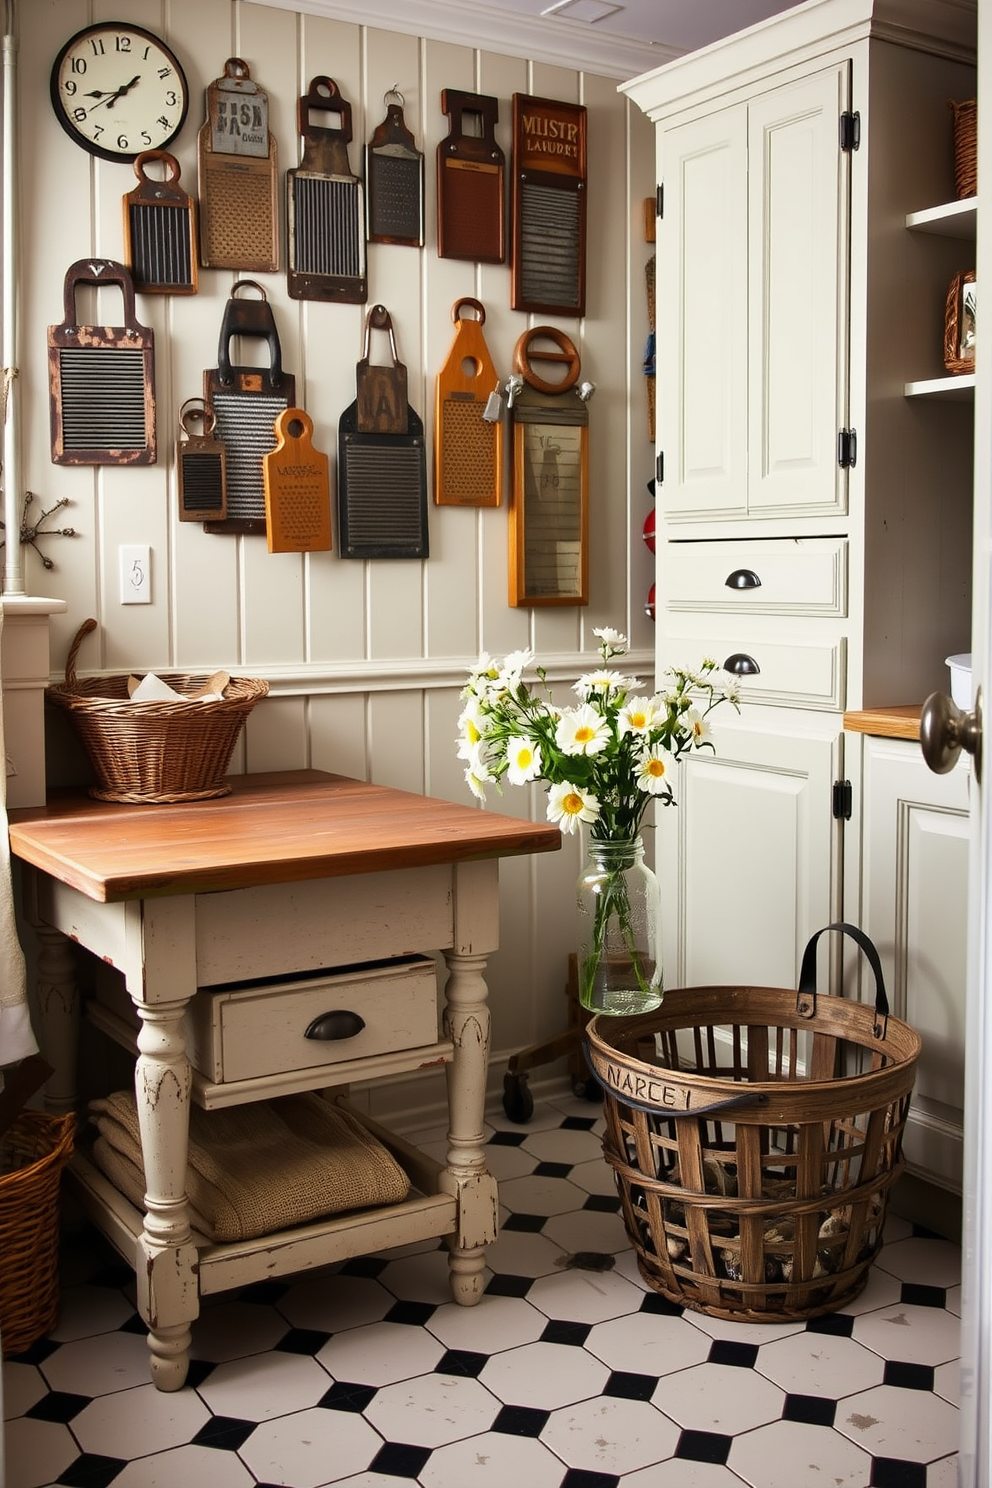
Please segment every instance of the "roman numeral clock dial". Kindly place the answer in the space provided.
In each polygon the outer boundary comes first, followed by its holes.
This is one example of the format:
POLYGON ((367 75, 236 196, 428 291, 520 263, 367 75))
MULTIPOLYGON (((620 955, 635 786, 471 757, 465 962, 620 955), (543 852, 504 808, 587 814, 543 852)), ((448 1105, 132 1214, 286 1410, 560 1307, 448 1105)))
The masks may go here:
POLYGON ((183 69, 173 52, 154 34, 125 22, 99 22, 85 28, 67 41, 56 57, 51 74, 51 99, 56 116, 66 133, 88 153, 108 161, 132 162, 144 151, 164 148, 178 135, 187 114, 189 91, 183 69))

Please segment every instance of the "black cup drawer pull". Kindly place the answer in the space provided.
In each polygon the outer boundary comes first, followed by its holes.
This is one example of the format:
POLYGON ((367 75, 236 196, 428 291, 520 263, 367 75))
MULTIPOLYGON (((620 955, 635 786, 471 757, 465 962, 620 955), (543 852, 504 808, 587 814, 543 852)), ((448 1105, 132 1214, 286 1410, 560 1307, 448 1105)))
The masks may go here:
POLYGON ((754 658, 745 653, 733 653, 724 661, 723 668, 726 672, 739 676, 760 675, 760 668, 754 658))
POLYGON ((749 590, 761 587, 761 581, 759 577, 751 568, 740 568, 730 573, 725 581, 725 586, 737 590, 749 590))
POLYGON ((338 1041, 353 1038, 363 1031, 366 1025, 364 1019, 354 1011, 343 1009, 338 1009, 320 1015, 311 1022, 305 1033, 305 1038, 324 1041, 338 1041))

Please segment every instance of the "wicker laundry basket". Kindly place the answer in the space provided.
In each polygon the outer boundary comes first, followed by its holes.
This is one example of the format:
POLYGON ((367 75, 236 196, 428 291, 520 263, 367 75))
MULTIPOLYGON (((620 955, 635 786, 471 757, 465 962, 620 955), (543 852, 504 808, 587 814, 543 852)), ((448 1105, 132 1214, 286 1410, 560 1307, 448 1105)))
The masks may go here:
POLYGON ((978 190, 977 171, 977 98, 960 101, 951 101, 954 155, 954 174, 956 195, 959 200, 976 195, 978 190))
POLYGON ((873 943, 855 926, 834 924, 859 943, 875 976, 875 1006, 816 993, 816 933, 804 950, 799 992, 748 986, 701 987, 669 991, 660 1009, 637 1018, 594 1018, 587 1029, 589 1063, 605 1094, 604 1155, 614 1169, 626 1225, 644 1280, 668 1299, 712 1316, 739 1321, 790 1321, 835 1311, 861 1292, 880 1247, 890 1187, 902 1169, 901 1144, 922 1039, 908 1025, 889 1015, 879 957, 873 943))
POLYGON ((266 681, 231 677, 219 701, 193 701, 189 696, 207 684, 207 675, 165 674, 161 679, 183 696, 180 700, 134 702, 128 695, 128 677, 124 675, 77 680, 76 665, 81 642, 96 626, 96 620, 86 620, 74 637, 67 660, 65 683, 49 686, 46 694, 52 703, 66 710, 99 780, 89 793, 101 800, 141 804, 166 804, 197 801, 227 795, 232 787, 223 780, 245 720, 256 703, 269 692, 266 681))
POLYGON ((31 1111, 22 1113, 0 1139, 0 1336, 4 1356, 21 1353, 51 1330, 57 1318, 59 1302, 58 1254, 59 1228, 59 1198, 61 1171, 72 1152, 75 1118, 72 1113, 59 1117, 31 1111))

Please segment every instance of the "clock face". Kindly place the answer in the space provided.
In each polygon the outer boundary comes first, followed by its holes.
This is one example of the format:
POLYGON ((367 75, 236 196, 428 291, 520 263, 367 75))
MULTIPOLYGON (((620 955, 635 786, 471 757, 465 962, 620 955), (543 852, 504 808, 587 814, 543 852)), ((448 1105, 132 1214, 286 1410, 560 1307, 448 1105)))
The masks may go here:
POLYGON ((63 46, 54 63, 51 76, 51 98, 57 118, 72 139, 90 153, 105 160, 131 162, 143 151, 163 148, 179 133, 188 109, 188 86, 180 63, 160 39, 144 29, 124 22, 99 22, 80 31, 63 46))

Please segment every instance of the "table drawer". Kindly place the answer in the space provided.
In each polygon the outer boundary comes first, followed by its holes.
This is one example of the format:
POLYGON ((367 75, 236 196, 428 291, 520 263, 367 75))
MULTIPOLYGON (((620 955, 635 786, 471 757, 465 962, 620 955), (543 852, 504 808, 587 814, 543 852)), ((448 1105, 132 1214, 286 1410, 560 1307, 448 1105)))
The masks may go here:
POLYGON ((847 615, 847 539, 830 538, 747 541, 743 540, 669 542, 664 549, 661 590, 667 610, 839 617, 847 615))
POLYGON ((187 1054, 192 1065, 215 1084, 243 1080, 432 1045, 438 1038, 436 970, 434 960, 418 957, 393 962, 368 964, 294 980, 271 981, 244 986, 200 989, 187 1012, 187 1054), (326 1036, 306 1035, 323 1018, 326 1036))

